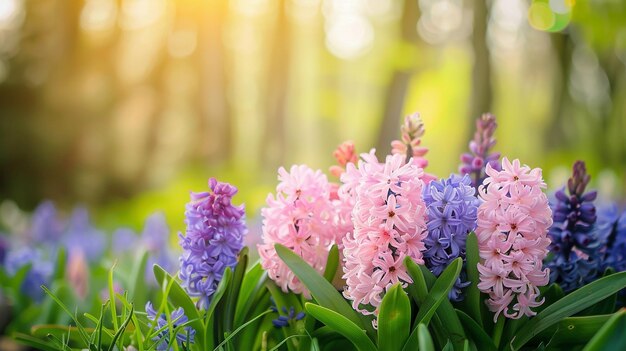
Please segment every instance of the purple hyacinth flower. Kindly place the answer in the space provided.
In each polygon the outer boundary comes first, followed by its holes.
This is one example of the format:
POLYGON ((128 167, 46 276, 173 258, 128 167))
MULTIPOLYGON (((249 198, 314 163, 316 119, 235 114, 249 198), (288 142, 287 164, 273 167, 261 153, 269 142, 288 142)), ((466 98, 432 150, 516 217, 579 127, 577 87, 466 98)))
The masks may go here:
MULTIPOLYGON (((160 330, 152 340, 158 343, 156 350, 167 350, 170 343, 170 331, 168 325, 168 318, 166 314, 162 313, 157 316, 157 312, 150 301, 147 301, 145 308, 148 319, 152 322, 148 325, 155 330, 160 330)), ((180 328, 178 327, 189 321, 188 317, 185 314, 181 306, 172 312, 169 319, 173 328, 171 332, 175 335, 175 339, 179 346, 184 345, 188 345, 195 342, 194 341, 196 331, 190 325, 180 328)), ((173 348, 169 348, 169 350, 173 350, 173 348)))
MULTIPOLYGON (((423 189, 424 201, 427 207, 427 220, 428 235, 424 241, 425 246, 424 257, 425 264, 434 275, 439 276, 452 261, 458 257, 465 259, 466 239, 469 232, 475 229, 477 217, 477 209, 479 205, 479 201, 475 196, 476 191, 472 185, 470 177, 466 175, 462 177, 453 174, 449 178, 431 182, 423 189)), ((461 275, 450 292, 448 297, 455 302, 463 299, 461 289, 469 285, 465 278, 466 274, 464 269, 461 275)))
POLYGON ((234 207, 231 202, 232 198, 237 192, 237 188, 227 183, 221 183, 213 178, 208 181, 211 192, 191 193, 191 201, 186 206, 186 235, 179 234, 179 242, 183 250, 180 260, 180 271, 179 276, 182 281, 182 285, 190 296, 199 298, 196 305, 200 308, 207 308, 227 266, 233 269, 237 263, 237 257, 243 246, 243 240, 247 230, 245 223, 245 214, 243 205, 234 207))
POLYGON ((31 218, 30 236, 34 243, 56 246, 58 245, 65 231, 65 223, 58 218, 58 214, 56 208, 53 203, 49 201, 44 201, 35 210, 31 218))
POLYGON ((597 218, 596 209, 593 202, 596 198, 596 191, 584 192, 590 180, 590 175, 587 174, 584 162, 578 161, 574 164, 572 177, 568 179, 567 187, 555 192, 555 200, 551 204, 554 222, 548 233, 551 240, 549 248, 551 252, 551 260, 545 263, 550 270, 550 282, 559 284, 565 292, 571 291, 596 279, 602 273, 603 255, 602 236, 595 227, 597 218))
POLYGON ((501 171, 501 166, 499 160, 501 154, 496 152, 492 153, 490 152, 496 142, 494 135, 497 125, 494 115, 487 113, 478 118, 476 122, 476 130, 474 136, 469 145, 470 153, 466 153, 461 156, 461 164, 459 168, 459 172, 464 175, 470 175, 472 184, 476 189, 483 182, 486 177, 485 169, 487 164, 496 170, 501 171))
POLYGON ((106 236, 103 232, 94 227, 90 220, 87 208, 79 207, 74 209, 69 221, 67 231, 63 239, 64 244, 68 251, 81 250, 89 262, 97 262, 102 256, 107 244, 106 236))

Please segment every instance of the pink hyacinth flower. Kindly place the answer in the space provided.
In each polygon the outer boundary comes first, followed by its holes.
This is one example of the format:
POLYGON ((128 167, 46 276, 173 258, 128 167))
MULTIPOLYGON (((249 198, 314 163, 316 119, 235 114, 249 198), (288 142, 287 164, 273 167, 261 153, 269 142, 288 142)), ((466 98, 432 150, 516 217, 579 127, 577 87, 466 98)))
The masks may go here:
POLYGON ((479 195, 483 202, 479 208, 476 233, 478 238, 481 261, 478 265, 480 277, 478 288, 489 296, 487 305, 493 313, 495 322, 501 312, 505 317, 514 319, 537 314, 531 309, 543 304, 543 299, 539 299, 539 287, 547 285, 549 272, 542 267, 542 261, 546 257, 550 240, 547 236, 548 229, 552 223, 552 213, 549 207, 547 198, 542 190, 545 186, 539 167, 531 170, 527 165, 522 166, 518 159, 511 162, 506 158, 502 159, 502 171, 498 171, 487 164, 486 171, 488 176, 479 188, 479 195))
POLYGON ((291 249, 322 275, 330 248, 336 241, 337 230, 334 225, 336 221, 335 208, 330 198, 330 186, 325 175, 319 170, 315 171, 304 165, 292 166, 289 172, 281 167, 279 171, 279 182, 276 195, 268 194, 267 207, 262 209, 263 225, 262 244, 258 244, 258 250, 261 260, 262 267, 268 272, 268 276, 285 292, 301 293, 307 297, 311 297, 308 291, 295 275, 278 256, 273 245, 279 243, 291 249))
POLYGON ((351 300, 354 309, 366 315, 377 315, 379 307, 386 290, 398 282, 404 286, 412 282, 403 264, 405 257, 411 257, 416 263, 423 264, 422 252, 425 248, 423 240, 426 235, 425 214, 425 206, 421 195, 423 184, 423 170, 412 162, 406 163, 403 156, 398 154, 388 156, 382 165, 372 153, 362 155, 357 167, 350 166, 342 177, 343 184, 340 193, 352 196, 354 203, 352 214, 354 232, 347 235, 343 241, 344 265, 343 269, 346 288, 343 293, 345 297, 351 300))

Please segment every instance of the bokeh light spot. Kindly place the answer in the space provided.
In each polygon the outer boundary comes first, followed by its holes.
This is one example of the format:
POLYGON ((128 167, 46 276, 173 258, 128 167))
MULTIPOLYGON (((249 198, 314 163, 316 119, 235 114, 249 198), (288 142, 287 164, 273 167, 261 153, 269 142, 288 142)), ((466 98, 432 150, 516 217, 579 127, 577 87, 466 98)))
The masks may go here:
POLYGON ((372 45, 374 37, 374 31, 370 22, 362 16, 358 15, 342 15, 336 17, 328 23, 326 33, 326 45, 329 51, 334 55, 343 59, 354 59, 366 53, 372 45))
POLYGON ((555 24, 556 18, 550 7, 547 2, 534 1, 529 8, 528 17, 530 25, 533 27, 540 30, 548 30, 555 24))

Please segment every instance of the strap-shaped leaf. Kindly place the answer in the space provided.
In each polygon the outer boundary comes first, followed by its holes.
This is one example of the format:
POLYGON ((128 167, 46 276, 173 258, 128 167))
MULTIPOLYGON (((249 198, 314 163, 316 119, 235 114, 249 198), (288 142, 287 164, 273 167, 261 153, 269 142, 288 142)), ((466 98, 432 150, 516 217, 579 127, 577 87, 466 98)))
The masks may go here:
POLYGON ((148 256, 148 252, 144 249, 137 257, 133 265, 130 282, 133 286, 132 290, 129 291, 128 300, 134 303, 145 303, 143 299, 146 295, 146 290, 145 277, 146 267, 148 256), (137 301, 138 297, 141 300, 137 301))
POLYGON ((422 323, 420 323, 417 328, 418 334, 418 340, 419 350, 422 351, 435 351, 434 343, 426 325, 422 323))
MULTIPOLYGON (((215 341, 214 328, 219 331, 223 331, 221 321, 220 319, 214 318, 215 312, 229 286, 230 282, 231 282, 233 273, 230 267, 226 267, 222 276, 222 278, 217 287, 215 292, 211 298, 211 301, 204 317, 206 325, 204 343, 209 347, 213 345, 215 341), (219 323, 217 326, 214 324, 219 323)), ((224 335, 217 332, 220 339, 224 335)))
MULTIPOLYGON (((432 288, 419 306, 419 311, 414 322, 416 324, 403 350, 409 350, 407 347, 414 344, 418 337, 417 327, 420 323, 427 324, 443 301, 448 299, 448 293, 453 286, 460 273, 462 262, 462 258, 457 258, 446 268, 432 286, 432 288)), ((409 262, 405 261, 406 265, 411 265, 410 260, 409 262)), ((409 269, 409 273, 416 270, 412 269, 409 269)), ((411 277, 415 279, 420 278, 419 277, 411 277)))
POLYGON ((488 336, 479 324, 471 317, 464 312, 460 310, 455 310, 468 335, 474 342, 479 350, 492 351, 497 351, 497 349, 489 335, 488 336))
POLYGON ((546 329, 537 335, 533 341, 537 340, 549 344, 550 348, 558 347, 563 348, 567 345, 572 346, 579 345, 583 345, 587 343, 613 315, 609 314, 590 316, 578 317, 571 317, 565 318, 557 323, 546 329))
POLYGON ((381 303, 378 318, 378 346, 380 351, 400 351, 409 335, 411 323, 411 315, 410 302, 406 294, 399 283, 388 290, 381 303))
POLYGON ((548 307, 531 319, 517 332, 517 336, 512 339, 510 345, 513 350, 518 350, 536 335, 542 331, 566 317, 571 316, 623 289, 626 285, 626 272, 620 272, 597 280, 576 290, 548 307))
POLYGON ((477 287, 479 280, 479 274, 477 266, 480 260, 478 248, 478 242, 476 233, 472 232, 467 236, 466 243, 466 271, 470 285, 465 290, 464 310, 481 328, 483 324, 481 313, 481 304, 482 304, 480 291, 477 287))
POLYGON ((626 350, 626 339, 624 336, 624 332, 626 329, 626 309, 622 309, 614 314, 593 337, 582 351, 622 350, 626 350))
POLYGON ((254 305, 262 290, 264 283, 267 278, 267 275, 261 266, 260 262, 257 262, 244 276, 242 282, 235 312, 234 326, 241 325, 247 316, 250 316, 250 311, 254 305))
POLYGON ((305 306, 307 313, 326 325, 330 327, 345 337, 360 351, 376 351, 377 349, 373 343, 367 336, 365 331, 359 327, 352 321, 338 313, 322 306, 311 303, 306 303, 305 306))
POLYGON ((331 250, 330 248, 324 273, 324 278, 332 284, 332 282, 335 276, 337 269, 339 265, 339 254, 337 245, 332 245, 331 250))
POLYGON ((222 317, 224 322, 224 332, 230 333, 235 327, 233 326, 234 322, 236 306, 238 302, 239 293, 248 263, 248 247, 244 247, 239 254, 237 265, 233 273, 232 284, 229 285, 226 295, 224 313, 222 317))
POLYGON ((354 323, 361 329, 365 329, 369 335, 373 336, 375 333, 372 326, 365 322, 357 313, 331 284, 299 256, 283 245, 276 244, 275 248, 278 255, 308 289, 319 305, 341 314, 346 318, 354 323))

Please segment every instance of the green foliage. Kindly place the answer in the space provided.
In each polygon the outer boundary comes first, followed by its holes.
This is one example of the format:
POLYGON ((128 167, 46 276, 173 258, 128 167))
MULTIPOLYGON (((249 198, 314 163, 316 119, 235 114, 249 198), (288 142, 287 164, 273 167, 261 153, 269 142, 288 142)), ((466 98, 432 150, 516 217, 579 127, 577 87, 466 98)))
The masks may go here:
POLYGON ((409 299, 399 283, 389 289, 382 300, 378 317, 378 340, 379 350, 384 351, 400 351, 405 343, 409 335, 411 323, 411 312, 409 299))
POLYGON ((510 345, 513 350, 518 350, 536 335, 564 318, 571 316, 600 301, 616 293, 626 286, 626 272, 622 272, 604 277, 580 288, 552 304, 540 312, 519 329, 516 336, 510 341, 510 345))
MULTIPOLYGON (((147 319, 146 313, 137 308, 137 300, 144 301, 150 295, 145 286, 143 275, 147 259, 146 253, 136 257, 126 280, 132 283, 127 292, 117 293, 114 288, 115 266, 100 275, 107 280, 108 299, 92 310, 98 313, 77 314, 66 302, 77 300, 63 279, 57 278, 51 288, 42 287, 49 299, 34 312, 42 315, 28 333, 12 332, 13 339, 27 346, 43 350, 121 350, 130 344, 142 351, 151 351, 166 338, 173 350, 212 350, 216 351, 253 350, 325 351, 338 349, 366 351, 445 350, 449 351, 482 350, 490 351, 529 348, 552 350, 566 348, 596 350, 625 343, 621 332, 626 325, 625 309, 611 314, 617 292, 626 286, 626 272, 617 273, 607 272, 604 277, 567 295, 555 284, 541 290, 545 302, 535 317, 510 320, 501 317, 494 326, 491 313, 483 309, 484 300, 474 283, 466 288, 467 300, 458 304, 451 304, 448 295, 460 273, 463 263, 458 257, 437 277, 424 267, 407 258, 404 263, 413 282, 404 287, 399 284, 390 287, 383 297, 377 318, 377 329, 373 329, 371 320, 355 311, 330 282, 336 275, 339 254, 335 246, 331 249, 324 274, 320 274, 289 249, 276 244, 278 255, 294 272, 311 293, 314 301, 306 301, 302 296, 284 292, 270 280, 258 262, 248 268, 248 250, 241 250, 235 270, 226 269, 206 311, 198 309, 176 278, 157 265, 152 269, 161 290, 155 304, 158 315, 166 315, 167 325, 157 330, 147 319), (306 311, 306 316, 300 320, 291 319, 286 327, 277 328, 271 323, 277 314, 270 309, 270 295, 279 311, 293 307, 295 311, 306 311), (175 335, 189 326, 196 331, 195 342, 178 345, 175 335), (182 307, 189 321, 174 326, 170 316, 177 307, 182 307), (490 324, 489 329, 484 325, 488 319, 490 324)), ((3 290, 15 295, 30 267, 26 267, 14 277, 2 280, 3 290)), ((467 260, 469 264, 477 259, 474 234, 468 238, 467 260)), ((64 256, 60 255, 57 267, 63 267, 64 256)), ((469 277, 476 274, 468 269, 469 277)))

